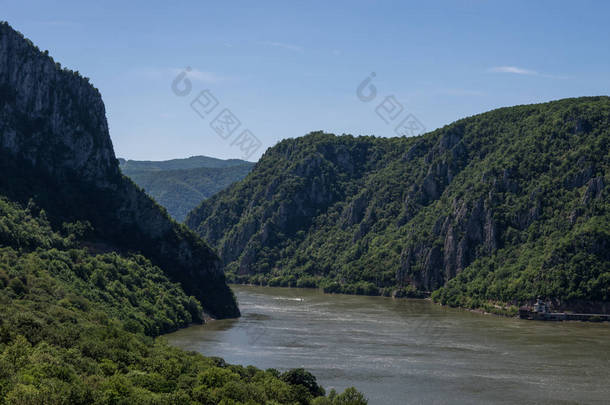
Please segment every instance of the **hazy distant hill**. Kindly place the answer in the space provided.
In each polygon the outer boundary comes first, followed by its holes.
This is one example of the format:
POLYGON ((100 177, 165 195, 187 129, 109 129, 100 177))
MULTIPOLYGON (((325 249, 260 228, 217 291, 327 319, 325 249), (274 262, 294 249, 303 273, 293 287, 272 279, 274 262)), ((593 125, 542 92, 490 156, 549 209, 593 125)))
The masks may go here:
POLYGON ((194 156, 184 159, 176 159, 164 161, 139 161, 119 159, 121 170, 160 204, 166 208, 171 216, 180 222, 184 221, 188 213, 205 199, 210 197, 235 182, 244 178, 252 169, 255 163, 237 159, 224 160, 203 156, 194 156))
POLYGON ((119 158, 120 165, 122 170, 170 170, 189 169, 206 167, 207 168, 223 168, 242 165, 253 165, 254 163, 239 159, 229 159, 225 160, 206 156, 193 156, 188 158, 165 160, 167 161, 146 161, 128 160, 121 158, 119 158))

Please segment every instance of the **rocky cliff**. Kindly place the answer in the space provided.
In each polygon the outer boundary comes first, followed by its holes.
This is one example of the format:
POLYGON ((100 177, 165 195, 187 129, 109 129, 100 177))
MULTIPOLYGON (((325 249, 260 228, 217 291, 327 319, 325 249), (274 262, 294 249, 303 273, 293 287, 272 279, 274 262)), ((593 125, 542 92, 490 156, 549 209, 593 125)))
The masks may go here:
POLYGON ((0 193, 20 202, 32 200, 45 210, 51 221, 60 224, 65 221, 86 220, 92 224, 94 230, 89 237, 96 245, 120 251, 138 251, 149 257, 165 271, 173 281, 180 282, 186 292, 193 295, 201 301, 205 310, 218 317, 231 317, 239 314, 233 295, 227 286, 221 264, 214 252, 190 231, 170 219, 165 211, 120 172, 109 135, 104 106, 99 91, 77 72, 64 69, 7 24, 0 23, 0 164, 3 174, 0 180, 0 193))
POLYGON ((323 286, 328 291, 413 294, 436 291, 435 297, 446 303, 475 307, 491 301, 516 304, 541 295, 562 302, 581 300, 602 301, 609 299, 610 263, 604 249, 610 239, 610 205, 607 185, 610 181, 610 98, 592 97, 500 109, 465 119, 417 138, 392 138, 356 137, 317 133, 281 142, 263 155, 250 176, 201 204, 187 219, 187 224, 216 246, 235 279, 277 285, 323 286))

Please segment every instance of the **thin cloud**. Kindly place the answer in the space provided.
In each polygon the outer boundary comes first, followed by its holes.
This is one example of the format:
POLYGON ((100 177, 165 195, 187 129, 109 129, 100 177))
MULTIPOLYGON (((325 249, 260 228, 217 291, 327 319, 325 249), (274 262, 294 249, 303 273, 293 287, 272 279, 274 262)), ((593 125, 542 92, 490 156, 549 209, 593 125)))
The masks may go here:
POLYGON ((203 71, 196 69, 192 69, 187 75, 193 80, 205 83, 217 83, 223 80, 224 78, 212 72, 207 71, 203 71))
POLYGON ((499 73, 505 73, 521 75, 542 77, 544 78, 559 79, 563 80, 569 78, 566 76, 556 75, 541 73, 537 71, 518 67, 514 66, 500 66, 496 67, 493 67, 489 69, 490 72, 499 73))
POLYGON ((522 68, 513 66, 500 66, 496 67, 492 67, 490 70, 491 72, 500 73, 509 73, 523 75, 529 75, 536 76, 540 75, 540 73, 536 71, 522 68))
MULTIPOLYGON (((218 83, 224 80, 225 78, 216 74, 212 72, 199 70, 192 67, 187 73, 187 77, 192 80, 203 83, 218 83)), ((172 76, 176 76, 185 70, 184 68, 171 68, 170 72, 172 76)))
POLYGON ((302 47, 297 45, 279 42, 266 41, 260 43, 263 45, 289 50, 294 52, 298 52, 302 53, 304 50, 302 47))
MULTIPOLYGON (((185 68, 137 68, 129 70, 131 74, 147 78, 153 80, 171 80, 186 70, 185 68)), ((199 70, 198 69, 189 67, 187 71, 187 76, 191 81, 203 83, 218 83, 226 80, 227 78, 212 72, 199 70)))

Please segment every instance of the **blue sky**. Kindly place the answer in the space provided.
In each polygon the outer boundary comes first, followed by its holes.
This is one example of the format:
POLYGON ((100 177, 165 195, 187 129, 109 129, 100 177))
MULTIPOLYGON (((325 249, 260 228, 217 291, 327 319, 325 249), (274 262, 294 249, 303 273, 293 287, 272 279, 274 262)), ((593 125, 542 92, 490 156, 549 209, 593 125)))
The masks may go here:
POLYGON ((397 121, 411 114, 429 131, 458 119, 499 107, 540 102, 567 97, 608 94, 610 89, 610 3, 601 1, 450 1, 446 2, 368 1, 273 1, 111 2, 0 0, 0 17, 66 66, 88 76, 104 97, 111 135, 118 157, 158 160, 203 154, 222 158, 243 157, 244 153, 232 139, 247 128, 263 145, 247 159, 256 160, 267 148, 284 138, 301 136, 313 130, 394 137, 395 120, 387 124, 376 112, 376 107, 391 95, 403 107, 397 121), (209 126, 218 111, 228 108, 242 123, 226 141, 209 126), (218 107, 203 119, 191 109, 190 102, 206 88, 218 100, 218 107), (170 85, 178 73, 188 65, 192 92, 182 98, 173 93, 170 85), (365 104, 356 95, 356 88, 373 71, 377 98, 365 104))

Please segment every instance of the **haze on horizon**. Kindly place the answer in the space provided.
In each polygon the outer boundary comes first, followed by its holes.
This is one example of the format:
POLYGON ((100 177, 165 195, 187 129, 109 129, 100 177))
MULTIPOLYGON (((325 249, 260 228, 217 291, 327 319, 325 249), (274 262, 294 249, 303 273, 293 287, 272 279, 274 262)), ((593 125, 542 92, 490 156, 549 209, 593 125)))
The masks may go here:
POLYGON ((117 156, 141 160, 161 160, 199 155, 223 158, 244 158, 232 139, 224 140, 209 127, 213 117, 200 118, 188 104, 204 88, 220 102, 217 111, 228 107, 242 123, 237 132, 248 128, 261 142, 261 147, 247 160, 255 160, 269 147, 284 138, 301 136, 313 130, 394 137, 395 122, 387 123, 376 113, 376 107, 390 95, 404 108, 403 114, 413 114, 429 131, 461 118, 503 106, 543 102, 559 98, 610 94, 610 55, 607 51, 609 3, 595 2, 520 1, 504 4, 482 1, 424 2, 360 1, 320 2, 266 2, 264 7, 243 1, 226 4, 193 1, 177 6, 160 2, 108 2, 104 5, 71 1, 55 4, 39 1, 0 0, 1 17, 65 66, 80 71, 100 90, 105 102, 110 130, 117 156), (173 93, 171 87, 174 77, 189 65, 192 92, 183 98, 173 93), (357 86, 374 71, 377 96, 372 102, 362 102, 356 95, 357 86))

